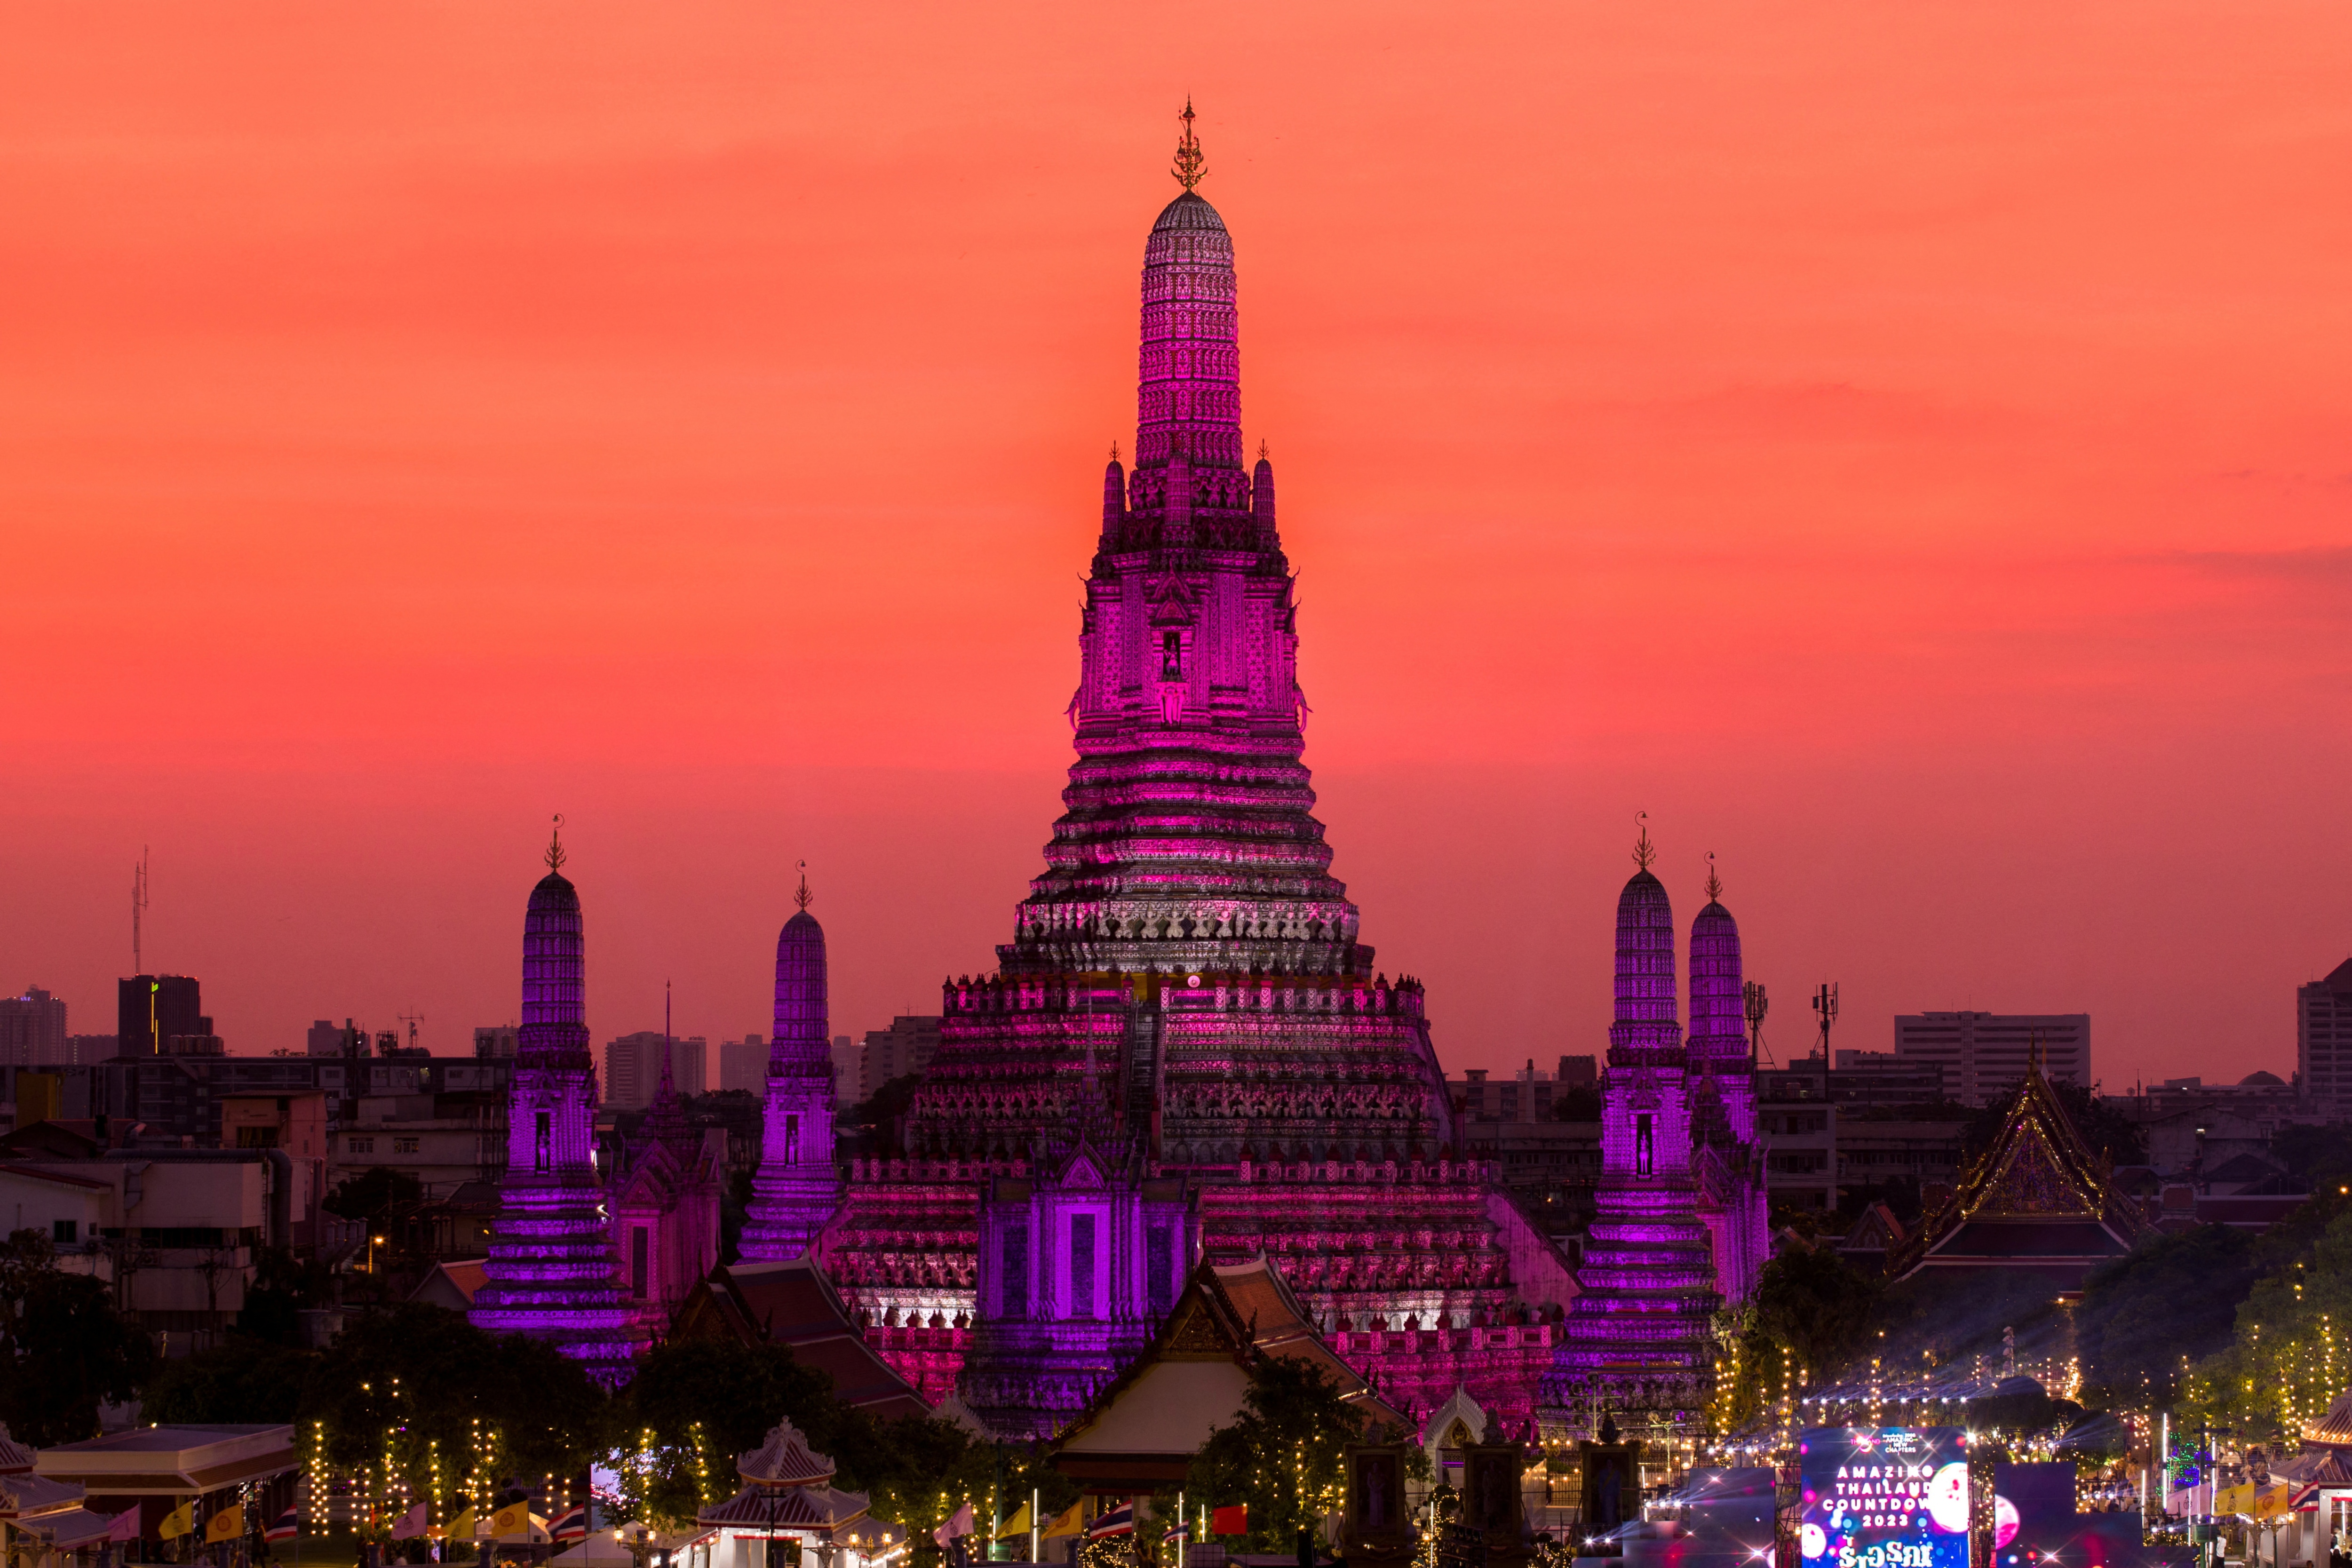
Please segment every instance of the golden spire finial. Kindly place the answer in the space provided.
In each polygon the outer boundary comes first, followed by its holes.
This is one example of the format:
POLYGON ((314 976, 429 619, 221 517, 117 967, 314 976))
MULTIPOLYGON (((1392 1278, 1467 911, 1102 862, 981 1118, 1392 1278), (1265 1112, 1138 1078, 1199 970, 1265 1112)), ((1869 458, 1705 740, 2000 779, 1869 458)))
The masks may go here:
POLYGON ((1119 460, 1120 451, 1119 445, 1115 439, 1110 446, 1110 461, 1116 463, 1119 460))
POLYGON ((1192 191, 1204 176, 1204 154, 1193 132, 1192 124, 1195 115, 1188 96, 1185 106, 1180 117, 1184 125, 1171 172, 1187 192, 1192 191))
POLYGON ((1719 901, 1722 888, 1715 863, 1716 858, 1715 852, 1710 851, 1706 854, 1708 875, 1705 889, 1710 902, 1719 901))
POLYGON ((1269 460, 1269 447, 1266 439, 1262 437, 1258 456, 1261 461, 1269 460))
POLYGON ((804 912, 813 900, 813 895, 808 886, 805 871, 806 860, 796 862, 800 874, 799 885, 794 896, 794 900, 799 910, 804 912))
POLYGON ((1648 839, 1646 830, 1646 811, 1637 811, 1636 819, 1639 835, 1633 854, 1638 868, 1646 872, 1655 858, 1655 850, 1648 839))
POLYGON ((567 854, 561 843, 560 831, 564 820, 562 814, 554 815, 550 846, 544 853, 544 860, 551 873, 558 872, 568 858, 567 854))

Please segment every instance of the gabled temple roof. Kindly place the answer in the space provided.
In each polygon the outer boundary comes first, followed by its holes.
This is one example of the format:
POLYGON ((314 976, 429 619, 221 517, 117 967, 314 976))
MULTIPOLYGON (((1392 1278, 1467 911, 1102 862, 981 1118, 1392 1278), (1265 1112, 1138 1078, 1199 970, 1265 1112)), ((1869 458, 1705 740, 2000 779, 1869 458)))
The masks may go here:
POLYGON ((1251 1366, 1270 1356, 1304 1361, 1318 1366, 1369 1420, 1403 1430, 1412 1426, 1325 1343, 1277 1269, 1263 1257, 1239 1266, 1200 1265, 1149 1347, 1115 1380, 1095 1407, 1066 1429, 1054 1447, 1055 1464, 1083 1485, 1120 1486, 1180 1479, 1213 1427, 1230 1424, 1242 1406, 1251 1366))
POLYGON ((747 1481, 794 1487, 808 1486, 826 1479, 835 1474, 835 1465, 829 1458, 813 1452, 803 1436, 788 1418, 771 1428, 761 1447, 738 1456, 738 1474, 747 1481))
POLYGON ((719 1266, 692 1289, 677 1311, 674 1337, 732 1336, 746 1345, 772 1342, 787 1345, 797 1361, 824 1372, 833 1379, 836 1398, 885 1418, 928 1413, 929 1406, 867 1343, 828 1280, 807 1257, 783 1262, 719 1266))
POLYGON ((2303 1437, 2305 1442, 2335 1448, 2352 1448, 2352 1391, 2338 1394, 2323 1415, 2305 1428, 2303 1437))
POLYGON ((1937 1266, 2087 1268, 2127 1251, 2150 1228, 2137 1205, 2114 1188, 2106 1163, 2086 1145, 2036 1062, 2030 1068, 1991 1145, 1968 1167, 1953 1194, 1923 1219, 1917 1230, 1889 1252, 1887 1273, 1897 1279, 1937 1266))

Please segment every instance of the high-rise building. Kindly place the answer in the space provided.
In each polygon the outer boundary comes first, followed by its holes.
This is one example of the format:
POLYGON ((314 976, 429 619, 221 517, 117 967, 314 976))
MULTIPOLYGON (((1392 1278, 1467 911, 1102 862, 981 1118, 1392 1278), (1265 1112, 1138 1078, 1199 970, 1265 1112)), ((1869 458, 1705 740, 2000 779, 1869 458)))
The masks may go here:
POLYGON ((306 1034, 306 1055, 316 1057, 330 1057, 342 1054, 344 1030, 329 1019, 318 1019, 310 1026, 306 1034))
POLYGON ((2044 1077, 2088 1088, 2092 1082, 2089 1015, 2000 1015, 1963 1011, 1897 1016, 1895 1020, 1895 1055, 1907 1064, 1933 1063, 1942 1069, 1945 1095, 1962 1103, 1981 1106, 2014 1093, 2037 1053, 2044 1077))
POLYGON ((651 1104, 657 1089, 660 1074, 660 1049, 665 1037, 661 1032, 646 1030, 621 1036, 608 1041, 604 1049, 604 1068, 601 1080, 601 1104, 615 1110, 642 1110, 651 1104))
POLYGON ((2352 959, 2347 959, 2322 979, 2301 985, 2297 991, 2297 1058, 2302 1092, 2319 1106, 2339 1111, 2352 1108, 2352 959))
POLYGON ((677 1093, 682 1100, 698 1097, 708 1093, 709 1048, 706 1037, 698 1035, 673 1039, 671 1050, 673 1080, 677 1093))
MULTIPOLYGON (((603 1080, 603 1104, 616 1110, 645 1110, 652 1104, 661 1080, 664 1033, 648 1029, 616 1037, 604 1047, 605 1066, 603 1080)), ((681 1097, 698 1096, 706 1091, 707 1041, 703 1036, 670 1039, 670 1068, 676 1091, 681 1097)))
POLYGON ((764 1092, 768 1058, 768 1046, 765 1037, 754 1034, 740 1041, 723 1041, 719 1047, 721 1090, 748 1092, 758 1096, 764 1092))
POLYGON ((644 1343, 636 1311, 622 1294, 604 1207, 606 1194, 593 1153, 595 1088, 584 1010, 584 942, 582 907, 574 886, 560 873, 565 858, 560 843, 550 844, 547 874, 531 891, 526 917, 520 1034, 509 1087, 508 1164, 500 1182, 500 1210, 469 1318, 492 1334, 520 1332, 551 1342, 610 1387, 627 1381, 632 1359, 644 1343))
POLYGON ((118 1052, 127 1056, 155 1056, 173 1054, 171 1042, 176 1037, 213 1037, 212 1019, 202 1015, 199 981, 194 976, 143 974, 120 979, 118 985, 118 1052))
POLYGON ((886 1084, 898 1078, 921 1074, 928 1068, 940 1043, 941 1019, 936 1016, 898 1016, 887 1029, 866 1032, 858 1077, 858 1099, 866 1100, 886 1084))
POLYGON ((28 987, 20 996, 0 999, 0 1066, 38 1067, 68 1064, 72 1058, 67 1044, 67 1004, 40 987, 28 987))
POLYGON ((829 1054, 837 1100, 843 1104, 851 1103, 861 1096, 862 1049, 850 1035, 836 1035, 832 1037, 829 1054))

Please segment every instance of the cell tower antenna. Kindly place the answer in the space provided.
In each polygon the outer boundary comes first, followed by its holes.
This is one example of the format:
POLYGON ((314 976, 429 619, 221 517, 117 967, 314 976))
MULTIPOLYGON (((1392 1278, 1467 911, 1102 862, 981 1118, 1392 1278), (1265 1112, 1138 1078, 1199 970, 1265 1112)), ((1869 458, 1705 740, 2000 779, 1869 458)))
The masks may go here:
POLYGON ((1839 987, 1835 982, 1823 982, 1811 1001, 1819 1021, 1823 1096, 1825 1102, 1830 1097, 1831 1046, 1832 1032, 1839 1014, 1839 987))
POLYGON ((415 1049, 418 1043, 418 1026, 425 1019, 425 1016, 420 1012, 396 1014, 397 1018, 407 1025, 407 1042, 410 1048, 415 1049))
POLYGON ((1743 1009, 1750 1037, 1750 1066, 1752 1069, 1763 1053, 1761 1046, 1761 1029, 1769 1010, 1769 999, 1765 984, 1757 981, 1747 981, 1743 986, 1743 1009))
POLYGON ((148 847, 142 845, 141 858, 134 867, 134 882, 131 896, 131 917, 133 949, 133 974, 144 973, 142 949, 142 925, 143 914, 149 904, 148 847))

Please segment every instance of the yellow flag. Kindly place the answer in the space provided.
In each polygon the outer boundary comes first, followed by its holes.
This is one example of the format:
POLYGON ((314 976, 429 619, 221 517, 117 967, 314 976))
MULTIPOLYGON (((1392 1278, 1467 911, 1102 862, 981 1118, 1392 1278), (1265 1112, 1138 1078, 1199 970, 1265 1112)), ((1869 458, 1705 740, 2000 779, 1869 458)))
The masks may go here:
POLYGON ((516 1535, 528 1536, 530 1521, 528 1500, 510 1504, 498 1510, 492 1520, 491 1531, 494 1536, 501 1538, 516 1535))
POLYGON ((2220 1489, 2215 1493, 2213 1505, 2216 1515, 2238 1514, 2251 1511, 2256 1489, 2249 1483, 2236 1486, 2220 1489))
POLYGON ((195 1500, 192 1499, 181 1505, 164 1519, 158 1530, 158 1539, 170 1540, 191 1533, 194 1528, 194 1515, 195 1500))
POLYGON ((1085 1500, 1082 1499, 1055 1519, 1043 1532, 1043 1539, 1057 1539, 1079 1535, 1085 1528, 1084 1513, 1085 1500))
POLYGON ((992 1539, 1001 1541, 1026 1534, 1031 1528, 1031 1512, 1029 1504, 1025 1502, 995 1531, 992 1539))
POLYGON ((472 1540, 475 1515, 473 1509, 468 1507, 449 1521, 446 1527, 446 1537, 453 1540, 472 1540))
POLYGON ((234 1504, 215 1513, 207 1523, 205 1538, 207 1544, 233 1540, 243 1534, 243 1517, 241 1505, 234 1504))

